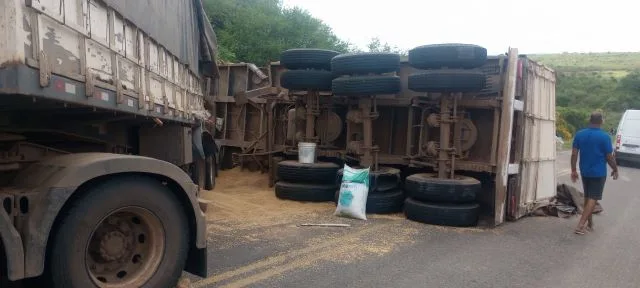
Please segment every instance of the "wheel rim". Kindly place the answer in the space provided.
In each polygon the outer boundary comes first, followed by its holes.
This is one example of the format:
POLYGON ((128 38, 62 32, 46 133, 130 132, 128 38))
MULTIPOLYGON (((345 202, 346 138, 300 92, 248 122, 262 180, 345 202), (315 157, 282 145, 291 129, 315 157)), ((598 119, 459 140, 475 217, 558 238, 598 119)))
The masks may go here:
POLYGON ((140 207, 131 206, 118 209, 106 216, 95 228, 85 249, 85 268, 91 279, 96 286, 104 288, 123 287, 139 287, 145 284, 155 273, 163 257, 165 246, 165 231, 158 217, 148 210, 140 207))

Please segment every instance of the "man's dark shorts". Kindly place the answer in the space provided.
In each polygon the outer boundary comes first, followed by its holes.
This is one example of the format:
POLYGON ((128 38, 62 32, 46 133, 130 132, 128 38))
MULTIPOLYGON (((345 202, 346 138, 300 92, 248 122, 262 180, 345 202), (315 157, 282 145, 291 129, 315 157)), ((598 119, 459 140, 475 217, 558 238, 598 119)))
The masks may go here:
POLYGON ((606 177, 582 177, 584 192, 585 197, 590 199, 597 200, 601 200, 602 198, 604 188, 606 180, 606 177))

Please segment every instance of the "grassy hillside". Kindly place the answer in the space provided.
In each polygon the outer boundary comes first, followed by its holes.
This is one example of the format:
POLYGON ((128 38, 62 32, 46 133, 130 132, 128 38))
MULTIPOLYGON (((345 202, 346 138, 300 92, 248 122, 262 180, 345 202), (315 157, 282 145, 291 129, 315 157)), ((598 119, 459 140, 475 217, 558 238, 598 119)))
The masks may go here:
POLYGON ((589 72, 614 73, 622 73, 617 76, 625 76, 630 71, 636 70, 640 69, 640 52, 627 52, 623 53, 613 52, 608 53, 573 53, 551 54, 546 54, 528 55, 532 58, 545 64, 553 67, 557 70, 563 72, 589 72))
POLYGON ((558 135, 569 140, 577 130, 586 126, 589 113, 595 110, 602 110, 605 114, 605 130, 616 126, 621 114, 625 109, 640 108, 640 52, 612 53, 572 53, 528 55, 533 59, 553 68, 559 73, 556 85, 556 102, 558 117, 557 127, 558 135))

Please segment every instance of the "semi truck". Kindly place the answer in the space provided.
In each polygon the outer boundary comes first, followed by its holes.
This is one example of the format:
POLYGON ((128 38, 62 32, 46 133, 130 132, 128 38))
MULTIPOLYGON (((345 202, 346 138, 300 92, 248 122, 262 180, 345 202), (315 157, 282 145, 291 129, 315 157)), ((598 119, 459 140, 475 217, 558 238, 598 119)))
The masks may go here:
POLYGON ((217 76, 215 35, 200 0, 144 1, 100 0, 2 0, 0 4, 0 204, 0 286, 5 287, 19 280, 44 281, 37 287, 173 287, 184 271, 200 276, 207 276, 206 203, 199 198, 201 189, 214 189, 216 170, 216 147, 209 124, 208 83, 217 76))

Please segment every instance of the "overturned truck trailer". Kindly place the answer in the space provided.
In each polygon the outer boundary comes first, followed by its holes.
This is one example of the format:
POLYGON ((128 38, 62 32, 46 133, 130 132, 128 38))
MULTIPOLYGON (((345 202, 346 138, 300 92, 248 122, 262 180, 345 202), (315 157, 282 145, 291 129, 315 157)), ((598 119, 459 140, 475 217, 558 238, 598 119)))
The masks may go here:
MULTIPOLYGON (((361 55, 340 55, 333 59, 333 89, 326 89, 327 82, 292 80, 291 74, 279 61, 261 69, 251 64, 220 65, 220 75, 210 90, 215 103, 216 131, 214 136, 221 149, 222 167, 240 166, 255 170, 269 171, 273 184, 276 162, 283 159, 296 159, 299 142, 315 142, 317 156, 323 160, 369 167, 374 171, 386 167, 400 168, 405 188, 418 182, 453 182, 451 188, 470 178, 480 180, 481 188, 477 197, 483 219, 490 225, 498 225, 508 219, 515 220, 528 214, 536 204, 555 195, 555 72, 518 53, 517 49, 510 49, 507 54, 485 58, 473 69, 439 70, 420 70, 408 60, 402 60, 393 70, 377 69, 390 57, 384 53, 361 55), (482 87, 476 91, 462 87, 461 92, 451 91, 445 93, 423 92, 448 86, 447 74, 475 74, 463 81, 482 81, 482 87), (377 76, 351 76, 336 78, 338 74, 348 74, 364 67, 379 72, 377 76), (305 90, 295 86, 300 83, 315 89, 305 90), (358 77, 368 84, 353 84, 358 77), (372 89, 389 93, 368 93, 372 89), (341 66, 341 73, 336 73, 336 65, 341 66), (418 172, 421 176, 408 176, 418 172)), ((323 74, 315 70, 302 70, 308 74, 323 74)), ((423 69, 430 69, 428 62, 423 69)))

